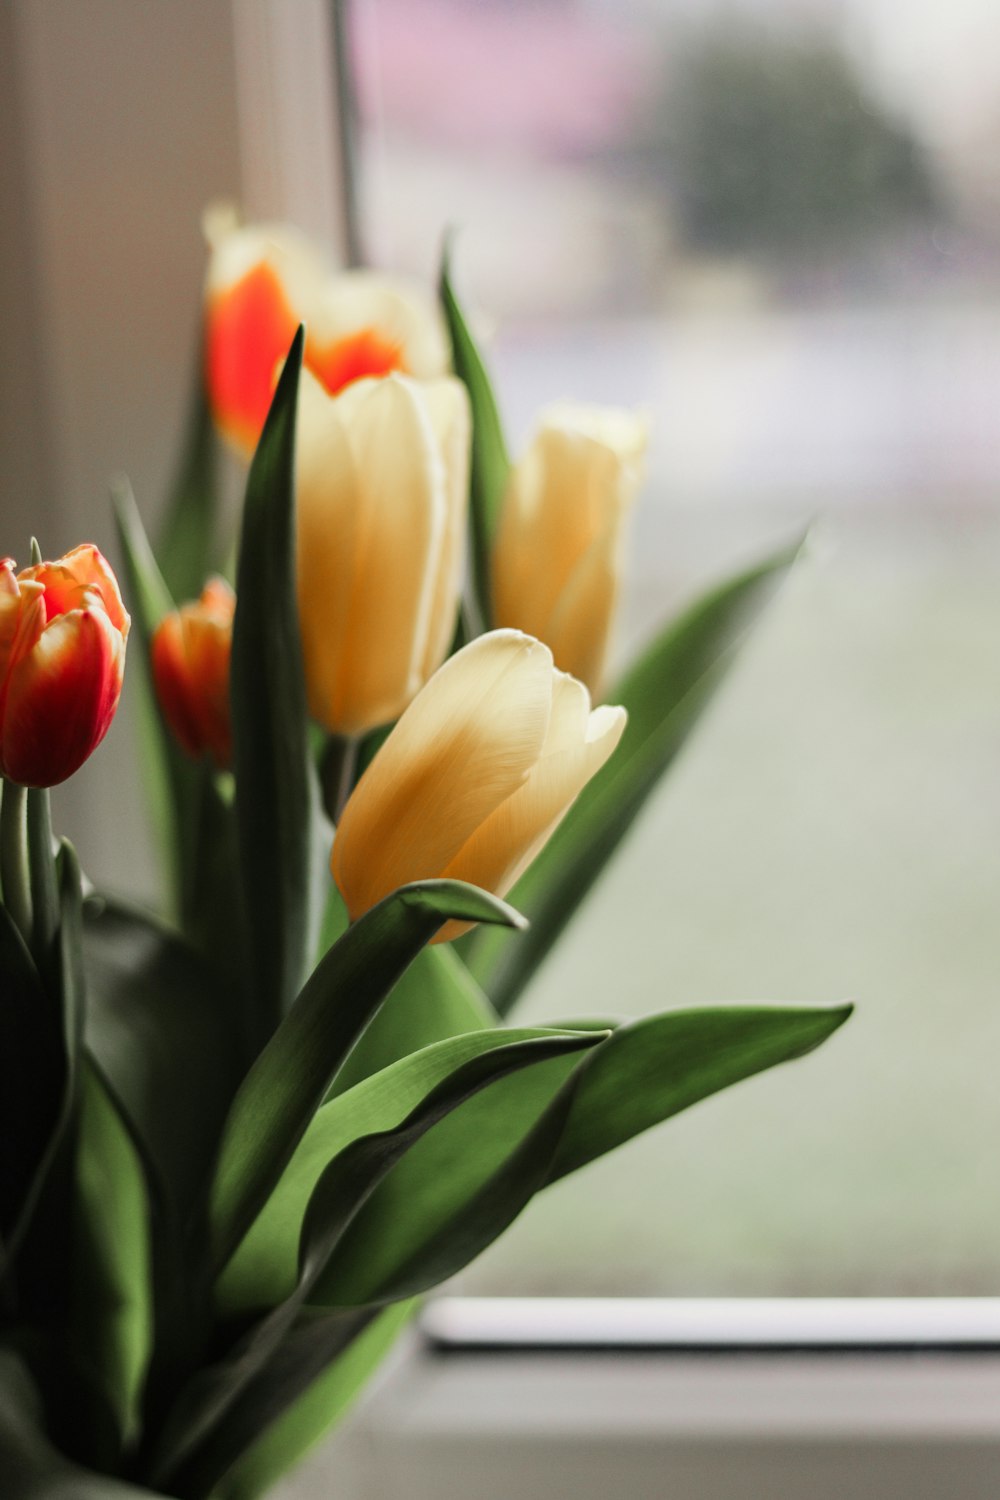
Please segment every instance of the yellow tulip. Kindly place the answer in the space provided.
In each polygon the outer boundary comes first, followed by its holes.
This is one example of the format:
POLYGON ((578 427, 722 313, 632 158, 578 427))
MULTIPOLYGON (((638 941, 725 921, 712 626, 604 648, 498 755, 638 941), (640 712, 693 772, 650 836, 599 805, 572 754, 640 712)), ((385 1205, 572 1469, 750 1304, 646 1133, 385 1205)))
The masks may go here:
MULTIPOLYGON (((353 921, 400 885, 427 878, 454 877, 503 896, 551 836, 580 791, 611 755, 626 725, 625 709, 605 706, 592 711, 588 692, 580 682, 555 669, 548 647, 517 631, 498 630, 476 638, 444 664, 404 713, 347 802, 334 840, 331 869, 353 921)), ((467 924, 446 923, 435 942, 460 936, 467 924)))
POLYGON ((400 371, 422 379, 442 375, 450 368, 447 339, 440 313, 427 291, 407 280, 367 270, 331 271, 315 246, 293 228, 283 225, 240 225, 231 207, 220 205, 206 213, 205 230, 212 251, 205 292, 205 375, 213 417, 225 437, 247 457, 253 452, 271 402, 276 364, 285 357, 299 322, 307 324, 304 362, 331 395, 358 379, 400 371))
POLYGON ((333 398, 304 370, 300 390, 297 451, 297 553, 299 613, 310 713, 331 732, 352 737, 397 717, 443 660, 454 634, 464 558, 470 435, 469 403, 463 384, 451 377, 419 383, 401 375, 358 381, 333 398))
POLYGON ((512 471, 503 506, 492 561, 493 617, 497 625, 521 629, 546 642, 560 668, 585 682, 596 697, 600 694, 612 622, 619 589, 624 520, 640 478, 646 442, 645 422, 632 412, 560 404, 544 414, 527 453, 512 471))

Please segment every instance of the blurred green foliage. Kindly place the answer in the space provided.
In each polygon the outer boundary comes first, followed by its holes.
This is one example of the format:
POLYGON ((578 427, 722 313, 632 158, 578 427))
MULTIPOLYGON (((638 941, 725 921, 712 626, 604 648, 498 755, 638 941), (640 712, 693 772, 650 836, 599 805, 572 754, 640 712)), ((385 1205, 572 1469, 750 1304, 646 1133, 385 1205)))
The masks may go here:
POLYGON ((937 210, 935 186, 925 153, 911 130, 871 93, 848 57, 830 39, 810 33, 779 36, 729 23, 706 30, 670 60, 643 152, 647 167, 658 176, 689 244, 712 251, 747 250, 808 252, 818 247, 849 245, 924 218, 937 210))

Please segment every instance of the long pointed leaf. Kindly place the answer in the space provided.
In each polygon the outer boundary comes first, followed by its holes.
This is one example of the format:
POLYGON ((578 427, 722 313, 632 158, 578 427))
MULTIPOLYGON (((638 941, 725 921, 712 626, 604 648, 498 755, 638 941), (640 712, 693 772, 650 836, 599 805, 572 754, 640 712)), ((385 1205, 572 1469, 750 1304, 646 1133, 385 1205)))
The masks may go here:
POLYGON ((470 516, 475 587, 481 618, 487 628, 491 618, 490 555, 510 466, 495 397, 484 363, 469 329, 451 283, 450 248, 446 241, 442 259, 439 287, 440 298, 451 340, 453 367, 466 386, 470 400, 473 426, 470 485, 470 516))
POLYGON ((216 468, 217 445, 206 391, 203 342, 199 340, 190 411, 181 462, 173 486, 157 551, 165 580, 177 600, 188 600, 197 596, 214 565, 213 547, 217 520, 218 502, 216 468))
POLYGON ((336 1080, 333 1092, 342 1093, 353 1085, 434 1042, 498 1024, 498 1018, 488 1000, 453 949, 452 944, 424 948, 396 985, 349 1055, 336 1080))
POLYGON ((323 958, 241 1086, 228 1120, 216 1174, 211 1203, 212 1246, 216 1265, 222 1267, 267 1199, 358 1036, 414 957, 449 918, 517 925, 522 921, 509 906, 484 892, 459 882, 435 880, 402 887, 356 922, 323 958))
POLYGON ((850 1005, 827 1008, 754 1007, 701 1008, 664 1013, 621 1027, 581 1064, 579 1085, 549 1180, 556 1180, 704 1098, 764 1070, 814 1050, 845 1022, 852 1009, 850 1005))
MULTIPOLYGON (((250 1387, 232 1416, 238 1421, 247 1416, 256 1421, 257 1440, 243 1447, 234 1463, 212 1488, 213 1500, 257 1500, 342 1419, 412 1315, 417 1303, 401 1302, 381 1310, 345 1350, 289 1405, 278 1419, 267 1425, 258 1413, 255 1387, 250 1387)), ((266 1368, 262 1377, 271 1385, 271 1368, 266 1368)))
POLYGON ((301 327, 289 351, 248 476, 239 559, 231 664, 231 687, 238 838, 254 997, 251 1037, 259 1048, 299 991, 315 942, 320 913, 313 878, 313 851, 318 838, 318 793, 309 755, 305 690, 296 603, 294 481, 296 403, 304 337, 301 327))
POLYGON ((511 901, 530 918, 531 930, 515 945, 492 933, 471 934, 464 957, 502 1016, 507 1014, 589 891, 662 775, 667 771, 700 718, 750 630, 801 550, 796 544, 703 596, 661 634, 609 694, 609 701, 626 706, 630 718, 618 750, 584 790, 554 836, 512 890, 511 901))
POLYGON ((461 1067, 491 1051, 536 1040, 546 1043, 573 1034, 565 1028, 494 1029, 463 1034, 434 1044, 401 1059, 324 1104, 316 1114, 274 1190, 219 1279, 216 1302, 225 1316, 277 1303, 291 1294, 296 1282, 301 1228, 311 1196, 328 1164, 356 1139, 396 1127, 433 1091, 461 1067))
POLYGON ((74 1227, 74 1336, 82 1361, 95 1376, 115 1420, 120 1455, 139 1435, 143 1383, 152 1350, 153 1318, 149 1205, 141 1162, 116 1105, 93 1066, 83 1068, 76 1178, 76 1215, 74 1227))
MULTIPOLYGON (((599 1038, 582 1034, 529 1040, 498 1048, 469 1060, 429 1094, 396 1128, 355 1139, 327 1166, 313 1194, 302 1233, 298 1281, 293 1293, 257 1324, 224 1361, 200 1373, 183 1392, 160 1440, 153 1481, 187 1490, 197 1466, 199 1451, 290 1333, 335 1248, 380 1181, 437 1126, 466 1101, 520 1072, 535 1072, 595 1044, 599 1038)), ((497 1200, 499 1209, 508 1204, 508 1193, 497 1200)))

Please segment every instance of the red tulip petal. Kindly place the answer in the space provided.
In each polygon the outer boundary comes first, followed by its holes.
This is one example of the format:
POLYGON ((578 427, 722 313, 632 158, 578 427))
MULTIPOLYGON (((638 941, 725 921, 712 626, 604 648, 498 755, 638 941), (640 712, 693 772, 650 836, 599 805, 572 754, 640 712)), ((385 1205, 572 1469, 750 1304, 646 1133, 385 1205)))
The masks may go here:
POLYGON ((9 778, 28 786, 53 786, 73 774, 102 740, 113 718, 121 690, 125 648, 122 636, 101 609, 89 609, 58 616, 42 632, 31 650, 14 662, 10 675, 2 727, 2 770, 9 778))
POLYGON ((255 447, 271 403, 275 365, 286 356, 298 324, 278 275, 270 265, 261 262, 231 287, 211 294, 208 305, 206 335, 206 376, 214 417, 224 433, 248 453, 255 447))

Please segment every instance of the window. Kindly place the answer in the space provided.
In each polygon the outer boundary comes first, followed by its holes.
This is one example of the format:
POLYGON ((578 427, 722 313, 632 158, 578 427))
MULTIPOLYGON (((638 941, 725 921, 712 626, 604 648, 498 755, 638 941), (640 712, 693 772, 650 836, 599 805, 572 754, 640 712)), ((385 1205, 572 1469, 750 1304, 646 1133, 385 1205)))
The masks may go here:
POLYGON ((443 225, 457 223, 456 274, 467 298, 495 323, 491 361, 515 452, 544 403, 564 397, 649 407, 652 438, 648 480, 636 508, 623 651, 709 577, 813 523, 812 555, 770 614, 713 713, 519 1012, 535 1020, 592 1012, 635 1014, 672 1003, 857 999, 857 1017, 822 1054, 712 1101, 549 1192, 461 1282, 467 1292, 720 1295, 986 1295, 998 1286, 1000 1219, 991 1187, 1000 1105, 986 1057, 997 1033, 995 903, 1000 877, 997 542, 1000 538, 1000 223, 988 183, 997 127, 997 18, 973 0, 916 16, 889 0, 798 7, 765 0, 736 7, 611 1, 482 4, 451 0, 368 0, 348 12, 358 98, 361 237, 372 259, 433 275, 443 225))

